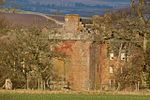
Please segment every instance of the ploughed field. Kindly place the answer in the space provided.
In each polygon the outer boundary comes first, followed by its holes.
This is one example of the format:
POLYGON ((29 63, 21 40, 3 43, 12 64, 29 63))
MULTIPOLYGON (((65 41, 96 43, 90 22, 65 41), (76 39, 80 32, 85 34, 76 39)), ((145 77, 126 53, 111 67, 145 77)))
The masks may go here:
POLYGON ((0 100, 150 100, 150 96, 134 95, 110 95, 106 94, 105 96, 105 94, 101 95, 93 95, 77 94, 35 94, 23 93, 25 94, 17 93, 0 93, 0 100))

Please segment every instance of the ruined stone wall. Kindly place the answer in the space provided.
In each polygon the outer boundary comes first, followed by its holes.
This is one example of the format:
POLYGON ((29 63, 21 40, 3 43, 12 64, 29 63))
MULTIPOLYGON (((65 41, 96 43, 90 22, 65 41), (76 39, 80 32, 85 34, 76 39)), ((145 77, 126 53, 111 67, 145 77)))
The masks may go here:
POLYGON ((100 55, 98 56, 100 56, 99 63, 99 73, 98 71, 99 75, 99 78, 100 82, 99 86, 100 84, 100 88, 104 87, 102 86, 109 83, 109 81, 108 83, 109 79, 108 81, 109 77, 108 64, 107 59, 108 61, 107 56, 107 44, 105 43, 103 43, 98 46, 100 46, 99 53, 100 51, 100 55))
POLYGON ((90 61, 89 63, 90 59, 90 44, 92 43, 88 42, 80 41, 76 41, 72 47, 72 51, 70 55, 70 60, 69 64, 70 63, 67 70, 68 70, 67 73, 67 81, 69 81, 72 89, 75 90, 89 90, 89 80, 90 82, 89 75, 89 69, 90 61))
MULTIPOLYGON (((118 60, 117 56, 113 58, 113 60, 110 59, 110 57, 108 47, 110 47, 110 42, 112 41, 102 41, 95 36, 95 34, 99 34, 99 31, 94 30, 94 32, 93 33, 85 28, 83 24, 80 22, 80 18, 79 15, 67 15, 65 18, 64 30, 57 34, 53 34, 49 35, 49 39, 55 39, 60 40, 63 42, 59 45, 60 47, 56 50, 64 53, 68 56, 65 62, 63 67, 61 69, 63 70, 64 67, 64 73, 65 79, 70 84, 70 88, 73 90, 93 90, 97 89, 108 90, 110 89, 111 83, 115 83, 115 70, 116 72, 118 68, 121 68, 124 64, 124 60, 120 60, 120 56, 118 60), (113 67, 112 69, 109 67, 113 67)), ((103 20, 103 17, 102 17, 97 16, 93 17, 93 25, 94 25, 96 26, 96 22, 94 22, 98 18, 100 18, 100 20, 103 20)), ((110 19, 110 17, 104 16, 105 17, 109 19, 110 19)), ((118 50, 114 52, 118 54, 118 50)), ((97 37, 100 38, 102 37, 97 37)))
POLYGON ((73 90, 79 90, 77 91, 84 90, 89 90, 90 88, 90 54, 91 42, 85 41, 73 41, 65 40, 67 41, 63 41, 59 46, 60 47, 56 50, 64 53, 68 56, 67 57, 65 61, 65 71, 64 73, 66 82, 69 82, 70 88, 73 90))
POLYGON ((90 52, 90 68, 89 72, 90 76, 90 86, 91 90, 99 90, 103 88, 108 88, 110 78, 109 69, 109 60, 107 52, 108 54, 108 44, 104 42, 98 43, 94 42, 96 43, 93 42, 91 45, 90 52))
POLYGON ((99 75, 100 73, 99 66, 100 52, 99 53, 100 47, 99 46, 100 44, 96 42, 93 42, 90 47, 90 72, 89 70, 90 77, 89 75, 90 79, 90 89, 92 90, 97 89, 98 85, 100 82, 99 75))
POLYGON ((100 73, 99 76, 100 82, 99 86, 100 84, 100 89, 104 90, 108 90, 112 89, 111 90, 115 88, 115 84, 117 84, 116 81, 116 76, 115 76, 117 72, 118 71, 120 71, 117 69, 121 69, 121 66, 122 68, 125 62, 125 60, 121 60, 121 57, 118 58, 118 56, 114 56, 113 59, 110 59, 110 51, 109 53, 108 47, 110 46, 108 42, 103 42, 105 43, 100 44, 100 50, 99 48, 100 54, 99 65, 99 69, 100 69, 98 73, 100 73), (110 67, 112 67, 112 72, 110 68, 110 67))
POLYGON ((109 66, 112 64, 116 64, 117 61, 116 60, 110 61, 109 57, 108 56, 108 46, 110 45, 105 42, 99 41, 101 43, 95 42, 94 41, 95 38, 94 35, 95 34, 89 33, 90 35, 87 34, 88 32, 81 31, 82 24, 80 24, 80 19, 79 15, 67 15, 65 18, 64 30, 62 33, 53 35, 50 35, 50 39, 55 39, 62 40, 62 44, 61 42, 58 49, 56 50, 64 53, 68 56, 66 61, 65 62, 64 66, 65 68, 64 72, 65 78, 66 81, 69 82, 70 88, 73 90, 86 90, 103 89, 104 87, 105 91, 107 89, 110 82, 110 80, 112 80, 114 79, 114 75, 109 72, 110 71, 109 66))

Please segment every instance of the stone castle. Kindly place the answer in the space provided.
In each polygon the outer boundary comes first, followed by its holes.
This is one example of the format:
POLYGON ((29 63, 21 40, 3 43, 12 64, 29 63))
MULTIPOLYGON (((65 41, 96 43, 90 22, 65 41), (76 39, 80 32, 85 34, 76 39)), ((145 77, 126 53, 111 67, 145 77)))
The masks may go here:
MULTIPOLYGON (((120 69, 121 72, 122 68, 120 67, 125 61, 126 57, 124 52, 121 52, 120 59, 116 58, 113 52, 109 52, 108 49, 109 42, 103 41, 99 41, 98 43, 95 39, 95 33, 88 27, 93 26, 94 22, 87 24, 82 22, 79 15, 73 14, 70 15, 66 15, 65 18, 65 22, 63 28, 59 30, 61 34, 50 35, 51 40, 52 39, 58 39, 62 40, 62 41, 57 49, 59 51, 64 53, 68 55, 68 59, 64 61, 65 62, 60 64, 62 65, 57 65, 58 66, 58 70, 62 69, 62 76, 64 76, 64 80, 68 82, 69 82, 71 90, 76 90, 82 91, 100 89, 104 90, 113 89, 115 88, 115 86, 116 82, 114 73, 116 68, 116 67, 120 69)), ((57 60, 57 64, 60 62, 58 61, 57 60)))

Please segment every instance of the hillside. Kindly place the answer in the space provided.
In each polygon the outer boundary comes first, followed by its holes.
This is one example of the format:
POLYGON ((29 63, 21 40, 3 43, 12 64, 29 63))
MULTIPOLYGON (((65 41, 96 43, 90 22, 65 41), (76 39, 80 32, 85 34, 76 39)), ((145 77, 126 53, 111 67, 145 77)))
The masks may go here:
POLYGON ((45 27, 49 28, 53 28, 60 27, 60 25, 56 25, 58 24, 52 19, 53 18, 49 19, 41 15, 40 17, 40 15, 32 14, 26 14, 12 13, 0 12, 0 17, 6 19, 12 27, 20 26, 29 27, 33 26, 41 28, 45 27))

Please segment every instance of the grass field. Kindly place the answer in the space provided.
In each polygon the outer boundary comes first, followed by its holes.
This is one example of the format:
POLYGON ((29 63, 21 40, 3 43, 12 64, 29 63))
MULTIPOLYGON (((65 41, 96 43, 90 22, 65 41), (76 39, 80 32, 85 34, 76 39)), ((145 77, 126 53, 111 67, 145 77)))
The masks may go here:
POLYGON ((19 93, 0 93, 0 100, 150 100, 150 96, 130 95, 107 95, 109 94, 105 95, 104 94, 102 95, 93 95, 77 94, 33 94, 23 93, 25 94, 19 93))

